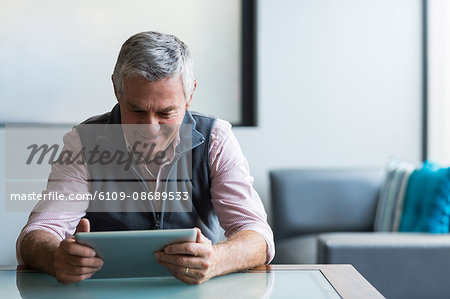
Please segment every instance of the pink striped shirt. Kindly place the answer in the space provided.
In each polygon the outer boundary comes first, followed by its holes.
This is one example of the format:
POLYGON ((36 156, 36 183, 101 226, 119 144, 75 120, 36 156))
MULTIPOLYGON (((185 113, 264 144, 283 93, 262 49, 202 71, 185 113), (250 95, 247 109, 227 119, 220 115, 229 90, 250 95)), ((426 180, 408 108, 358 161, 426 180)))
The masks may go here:
MULTIPOLYGON (((267 216, 259 196, 253 187, 253 178, 250 174, 248 163, 231 129, 231 125, 226 121, 217 119, 211 133, 209 154, 211 175, 211 199, 213 206, 226 237, 243 230, 250 230, 255 231, 262 235, 266 241, 268 250, 266 262, 269 263, 273 258, 275 252, 273 238, 273 233, 267 222, 267 216)), ((46 210, 43 206, 52 202, 39 201, 31 213, 27 223, 18 237, 16 247, 17 259, 20 264, 24 264, 19 248, 23 236, 32 230, 44 230, 51 233, 61 240, 72 236, 80 219, 87 213, 83 212, 35 212, 46 210)), ((42 193, 55 192, 67 195, 72 194, 89 193, 89 176, 86 164, 71 163, 69 167, 56 163, 52 167, 46 190, 42 193)), ((77 130, 73 129, 64 136, 64 149, 77 153, 82 146, 77 130)), ((84 212, 89 204, 86 200, 84 212)))

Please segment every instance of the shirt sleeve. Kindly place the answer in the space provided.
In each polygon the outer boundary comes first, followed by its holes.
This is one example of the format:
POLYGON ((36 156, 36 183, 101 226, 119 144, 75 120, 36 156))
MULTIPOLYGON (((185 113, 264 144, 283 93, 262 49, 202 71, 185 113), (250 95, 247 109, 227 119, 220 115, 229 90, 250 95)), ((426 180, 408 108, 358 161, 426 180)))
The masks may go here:
POLYGON ((212 130, 210 142, 210 154, 209 152, 211 175, 211 198, 213 206, 218 216, 220 224, 225 231, 225 236, 228 237, 239 231, 246 230, 256 231, 264 237, 267 245, 267 254, 266 263, 268 263, 273 259, 275 251, 273 237, 273 233, 267 222, 267 216, 260 198, 253 186, 253 177, 251 176, 247 160, 243 154, 238 142, 231 129, 231 125, 227 122, 223 120, 217 119, 212 130))
MULTIPOLYGON (((27 223, 20 233, 16 243, 16 255, 19 266, 24 264, 20 250, 21 243, 24 236, 28 233, 35 230, 43 230, 51 233, 60 240, 67 238, 74 234, 76 227, 80 220, 86 213, 89 203, 88 201, 77 201, 64 200, 60 201, 39 201, 33 209, 28 219, 27 223)), ((50 194, 50 192, 56 192, 63 195, 66 200, 70 195, 79 194, 89 194, 89 178, 86 164, 76 161, 68 164, 64 163, 53 163, 48 180, 47 187, 42 194, 50 194)), ((64 145, 62 152, 78 154, 82 148, 81 141, 76 129, 73 129, 63 137, 64 145)))

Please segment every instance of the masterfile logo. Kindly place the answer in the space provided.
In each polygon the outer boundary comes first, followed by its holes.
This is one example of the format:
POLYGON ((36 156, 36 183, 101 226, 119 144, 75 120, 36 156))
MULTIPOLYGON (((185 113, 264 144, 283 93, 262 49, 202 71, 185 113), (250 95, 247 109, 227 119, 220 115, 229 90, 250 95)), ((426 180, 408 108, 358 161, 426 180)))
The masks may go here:
POLYGON ((57 211, 85 211, 88 204, 90 211, 133 212, 147 212, 151 211, 184 212, 192 210, 192 129, 191 125, 153 128, 148 125, 107 125, 94 125, 84 125, 82 132, 67 134, 72 128, 68 126, 38 125, 6 125, 5 130, 5 142, 6 170, 5 175, 6 209, 10 211, 29 211, 38 202, 49 202, 36 206, 57 211), (96 190, 92 189, 92 184, 96 184, 96 190))
POLYGON ((44 144, 40 145, 36 144, 32 144, 27 147, 30 152, 29 156, 25 163, 28 165, 34 163, 41 165, 42 163, 66 165, 74 164, 83 165, 93 165, 97 164, 104 165, 115 163, 119 165, 123 165, 127 171, 133 163, 149 165, 153 164, 162 165, 170 161, 166 157, 166 150, 160 151, 153 155, 156 144, 137 141, 136 140, 129 151, 117 149, 113 150, 107 149, 102 149, 97 143, 92 150, 86 150, 84 146, 75 151, 65 149, 60 151, 60 147, 57 143, 52 145, 44 144), (145 153, 136 149, 142 147, 150 149, 145 153))

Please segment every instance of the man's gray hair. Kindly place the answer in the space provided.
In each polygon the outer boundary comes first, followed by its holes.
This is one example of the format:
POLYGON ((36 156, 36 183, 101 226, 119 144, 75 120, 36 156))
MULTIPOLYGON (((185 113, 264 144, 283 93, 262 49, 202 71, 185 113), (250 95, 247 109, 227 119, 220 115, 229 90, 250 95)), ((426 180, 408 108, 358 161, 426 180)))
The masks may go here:
POLYGON ((140 76, 151 82, 159 80, 177 75, 181 75, 186 101, 188 101, 194 89, 194 85, 193 62, 187 46, 175 36, 157 32, 150 31, 136 34, 130 37, 123 45, 121 49, 114 69, 113 78, 117 93, 121 94, 124 79, 128 76, 140 76))

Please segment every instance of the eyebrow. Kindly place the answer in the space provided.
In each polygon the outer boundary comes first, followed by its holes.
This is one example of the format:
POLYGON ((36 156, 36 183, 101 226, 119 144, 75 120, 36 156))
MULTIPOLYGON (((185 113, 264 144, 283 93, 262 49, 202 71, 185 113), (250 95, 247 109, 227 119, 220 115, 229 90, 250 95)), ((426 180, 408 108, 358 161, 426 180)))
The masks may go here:
POLYGON ((134 110, 145 111, 147 110, 143 108, 132 103, 128 102, 127 101, 127 106, 132 109, 134 110))
MULTIPOLYGON (((132 103, 127 102, 127 106, 132 109, 134 110, 143 111, 147 111, 146 109, 132 103)), ((159 111, 161 113, 165 113, 170 112, 177 109, 177 106, 173 105, 164 108, 159 111)))
POLYGON ((158 112, 166 113, 172 111, 172 110, 176 110, 178 108, 174 105, 172 106, 170 106, 162 109, 158 112))

